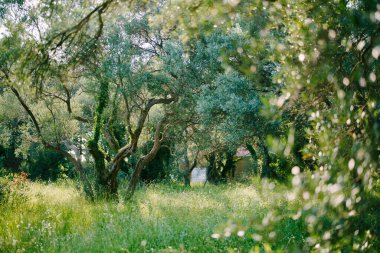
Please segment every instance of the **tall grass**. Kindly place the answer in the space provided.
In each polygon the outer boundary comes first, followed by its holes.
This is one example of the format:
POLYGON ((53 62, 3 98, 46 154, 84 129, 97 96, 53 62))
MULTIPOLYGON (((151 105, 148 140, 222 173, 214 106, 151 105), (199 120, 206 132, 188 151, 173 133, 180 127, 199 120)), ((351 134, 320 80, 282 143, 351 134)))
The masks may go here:
MULTIPOLYGON (((255 244, 252 238, 234 233, 224 238, 226 226, 236 223, 238 227, 248 227, 253 217, 262 217, 275 206, 282 206, 286 212, 288 203, 279 192, 287 191, 285 187, 262 194, 261 184, 256 180, 254 184, 248 185, 237 184, 216 186, 208 185, 185 189, 179 185, 151 185, 139 189, 131 202, 123 202, 123 191, 119 202, 110 202, 102 201, 90 202, 84 199, 70 182, 56 183, 52 184, 30 183, 4 204, 0 204, 0 251, 5 252, 228 252, 248 252, 255 244), (215 239, 220 234, 221 238, 215 239)), ((302 241, 304 237, 301 224, 285 220, 283 226, 278 229, 277 248, 284 249, 294 240, 302 241)))

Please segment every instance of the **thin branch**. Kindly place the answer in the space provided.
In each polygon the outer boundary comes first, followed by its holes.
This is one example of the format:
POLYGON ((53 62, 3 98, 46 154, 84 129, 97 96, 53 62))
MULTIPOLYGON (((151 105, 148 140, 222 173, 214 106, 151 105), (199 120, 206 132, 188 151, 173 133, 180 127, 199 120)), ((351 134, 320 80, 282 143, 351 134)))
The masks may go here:
MULTIPOLYGON (((98 14, 99 21, 101 21, 100 24, 102 28, 102 23, 103 23, 100 16, 102 15, 113 2, 117 2, 114 0, 107 0, 95 8, 83 18, 74 26, 67 29, 55 35, 47 41, 46 46, 50 46, 51 45, 58 39, 57 43, 55 45, 51 50, 54 51, 63 45, 68 39, 75 38, 77 34, 80 30, 81 31, 84 26, 88 24, 94 15, 98 14)), ((100 34, 99 29, 96 35, 100 34)))

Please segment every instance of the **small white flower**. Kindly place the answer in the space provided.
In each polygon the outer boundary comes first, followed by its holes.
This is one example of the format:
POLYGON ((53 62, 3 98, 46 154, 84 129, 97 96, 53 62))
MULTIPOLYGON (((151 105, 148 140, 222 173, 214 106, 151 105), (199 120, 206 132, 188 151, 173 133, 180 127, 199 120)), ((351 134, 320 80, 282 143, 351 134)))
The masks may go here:
POLYGON ((302 54, 299 54, 298 58, 300 62, 304 62, 304 61, 306 58, 305 54, 301 53, 302 54))
POLYGON ((243 237, 245 235, 245 231, 241 230, 240 231, 239 230, 237 234, 239 237, 243 237))

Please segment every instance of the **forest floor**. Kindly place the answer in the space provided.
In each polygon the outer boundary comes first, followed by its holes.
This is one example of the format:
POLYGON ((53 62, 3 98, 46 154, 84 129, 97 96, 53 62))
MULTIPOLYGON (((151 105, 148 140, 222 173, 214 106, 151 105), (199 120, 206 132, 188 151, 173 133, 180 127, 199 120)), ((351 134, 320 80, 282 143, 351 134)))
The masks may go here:
MULTIPOLYGON (((255 245, 259 245, 250 234, 255 231, 244 231, 255 220, 260 220, 273 208, 281 206, 286 213, 289 202, 283 197, 288 188, 282 185, 264 189, 258 179, 250 184, 237 184, 196 186, 186 190, 180 185, 155 184, 143 187, 138 190, 132 201, 128 202, 123 201, 123 190, 119 202, 101 201, 91 202, 82 197, 70 181, 46 184, 36 182, 30 183, 13 193, 7 203, 0 204, 0 252, 7 252, 248 252, 255 245)), ((293 241, 302 241, 305 237, 302 225, 291 220, 276 229, 276 248, 286 248, 293 241)))

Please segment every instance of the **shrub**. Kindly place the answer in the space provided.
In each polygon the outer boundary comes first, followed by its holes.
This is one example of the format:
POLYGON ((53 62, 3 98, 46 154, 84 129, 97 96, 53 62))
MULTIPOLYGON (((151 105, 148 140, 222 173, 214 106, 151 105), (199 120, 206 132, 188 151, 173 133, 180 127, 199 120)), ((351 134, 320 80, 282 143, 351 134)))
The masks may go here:
POLYGON ((0 204, 2 204, 6 203, 9 205, 17 204, 18 203, 26 198, 24 193, 28 186, 29 185, 28 174, 24 172, 20 172, 22 173, 12 174, 2 177, 0 177, 0 204))
POLYGON ((11 180, 7 177, 0 177, 0 204, 7 202, 7 199, 9 195, 10 191, 11 180))

